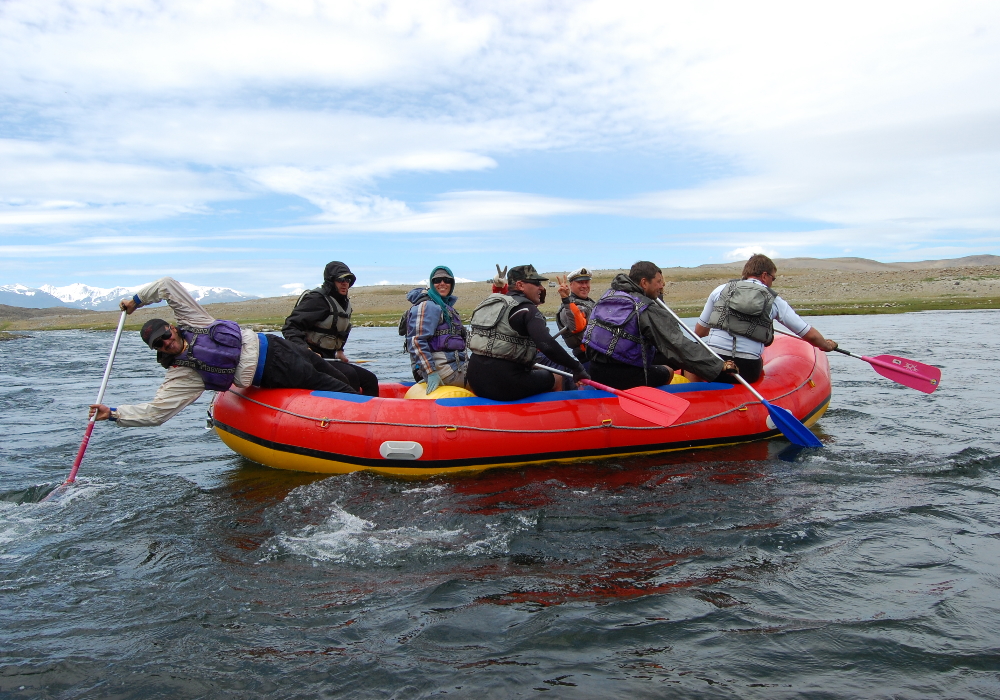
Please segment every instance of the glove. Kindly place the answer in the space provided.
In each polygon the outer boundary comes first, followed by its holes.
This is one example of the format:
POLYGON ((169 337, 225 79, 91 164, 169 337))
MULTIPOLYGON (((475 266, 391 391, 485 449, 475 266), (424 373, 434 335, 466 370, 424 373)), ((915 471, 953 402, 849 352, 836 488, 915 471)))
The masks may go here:
POLYGON ((492 280, 492 293, 508 294, 508 284, 506 280, 506 273, 507 269, 506 265, 502 271, 497 263, 496 267, 497 269, 497 275, 492 280))
POLYGON ((573 380, 578 383, 584 380, 590 380, 591 378, 588 372, 580 365, 579 369, 573 373, 573 380))
POLYGON ((426 381, 427 386, 426 390, 426 394, 430 394, 442 386, 442 381, 438 372, 433 372, 427 376, 426 381))
POLYGON ((497 274, 492 280, 493 286, 498 287, 503 287, 507 285, 506 275, 507 271, 507 266, 505 266, 502 271, 499 265, 500 264, 496 264, 497 274))

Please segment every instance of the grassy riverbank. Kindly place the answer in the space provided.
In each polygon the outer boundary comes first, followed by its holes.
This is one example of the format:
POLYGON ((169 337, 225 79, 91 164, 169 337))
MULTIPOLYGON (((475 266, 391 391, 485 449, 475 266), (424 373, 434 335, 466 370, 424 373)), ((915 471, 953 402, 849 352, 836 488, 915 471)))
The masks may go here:
MULTIPOLYGON (((958 260, 887 264, 858 258, 777 260, 779 277, 773 287, 803 315, 879 314, 929 310, 1000 308, 1000 257, 977 256, 958 260)), ((738 276, 742 263, 707 265, 691 268, 664 268, 665 279, 664 300, 682 315, 693 316, 699 314, 709 293, 717 285, 738 276)), ((117 324, 119 312, 95 312, 61 308, 31 309, 0 306, 0 330, 87 329, 113 329, 117 324)), ((411 285, 356 287, 351 294, 355 326, 395 326, 402 312, 410 306, 404 297, 411 285)), ((297 297, 290 296, 208 305, 205 309, 215 317, 235 320, 261 330, 280 329, 297 297)), ((475 305, 491 292, 489 282, 458 284, 459 311, 467 321, 475 305)), ((136 330, 151 317, 173 318, 167 307, 141 309, 127 319, 126 329, 136 330)), ((591 296, 597 298, 620 270, 596 270, 591 296)), ((547 288, 548 298, 542 309, 551 317, 559 306, 555 288, 547 288)), ((556 271, 547 274, 554 280, 556 271)))

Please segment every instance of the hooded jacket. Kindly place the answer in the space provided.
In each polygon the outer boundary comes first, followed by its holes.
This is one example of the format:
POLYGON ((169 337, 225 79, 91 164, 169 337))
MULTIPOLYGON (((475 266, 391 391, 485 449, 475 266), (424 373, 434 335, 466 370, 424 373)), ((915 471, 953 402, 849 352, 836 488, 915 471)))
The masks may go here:
POLYGON ((443 298, 451 319, 446 319, 440 307, 430 296, 425 288, 416 288, 407 293, 407 300, 413 305, 407 313, 406 324, 406 348, 410 356, 412 368, 417 375, 424 379, 430 374, 441 369, 441 363, 449 364, 453 372, 458 372, 466 365, 468 357, 466 350, 434 350, 431 346, 431 341, 440 326, 450 320, 452 334, 465 336, 465 330, 458 312, 453 308, 458 298, 452 295, 443 298))
MULTIPOLYGON (((638 326, 643 338, 655 345, 659 351, 665 358, 668 365, 675 368, 679 367, 692 372, 709 381, 715 379, 722 372, 724 364, 698 343, 688 338, 671 315, 653 302, 639 315, 638 326)), ((643 296, 642 288, 625 274, 618 274, 611 283, 611 289, 643 296)), ((612 361, 602 355, 598 355, 590 351, 588 355, 592 361, 603 362, 612 361)))
POLYGON ((303 293, 288 317, 282 329, 282 335, 288 340, 303 348, 319 352, 325 357, 334 357, 337 350, 343 348, 351 329, 349 317, 352 311, 348 296, 338 294, 335 283, 338 277, 345 274, 353 275, 347 265, 338 261, 328 263, 324 271, 324 282, 320 287, 303 293), (310 342, 310 337, 315 341, 317 333, 338 337, 340 342, 332 341, 333 345, 340 345, 339 349, 320 347, 316 342, 310 342), (322 329, 317 325, 327 321, 336 310, 337 305, 349 315, 347 319, 334 318, 331 329, 322 329), (346 326, 344 330, 338 330, 338 320, 341 327, 346 326))

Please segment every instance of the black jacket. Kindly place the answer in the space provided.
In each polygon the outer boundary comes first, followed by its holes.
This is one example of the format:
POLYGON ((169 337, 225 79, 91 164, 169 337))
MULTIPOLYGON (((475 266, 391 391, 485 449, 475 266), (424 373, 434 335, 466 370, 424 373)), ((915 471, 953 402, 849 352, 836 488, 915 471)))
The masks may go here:
POLYGON ((313 290, 304 294, 288 316, 282 329, 282 334, 286 339, 302 348, 316 351, 326 357, 334 357, 334 351, 310 347, 305 338, 305 334, 314 329, 316 324, 329 316, 331 307, 323 295, 328 295, 338 301, 342 307, 346 307, 348 298, 338 294, 334 283, 337 278, 345 274, 353 274, 347 265, 338 261, 329 262, 324 271, 324 282, 319 291, 313 290))

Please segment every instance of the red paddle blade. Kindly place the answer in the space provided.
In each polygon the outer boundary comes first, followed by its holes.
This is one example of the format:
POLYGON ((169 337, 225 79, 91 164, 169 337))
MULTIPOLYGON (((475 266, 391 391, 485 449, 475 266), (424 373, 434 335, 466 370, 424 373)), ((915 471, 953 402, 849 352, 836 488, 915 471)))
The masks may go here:
POLYGON ((625 391, 618 394, 621 408, 629 414, 655 424, 668 427, 675 423, 680 416, 686 411, 690 404, 687 400, 652 387, 637 387, 625 391))
POLYGON ((928 394, 933 393, 939 386, 941 375, 940 369, 907 358, 889 355, 882 355, 875 357, 862 356, 862 359, 870 363, 872 367, 877 373, 898 383, 928 394))

